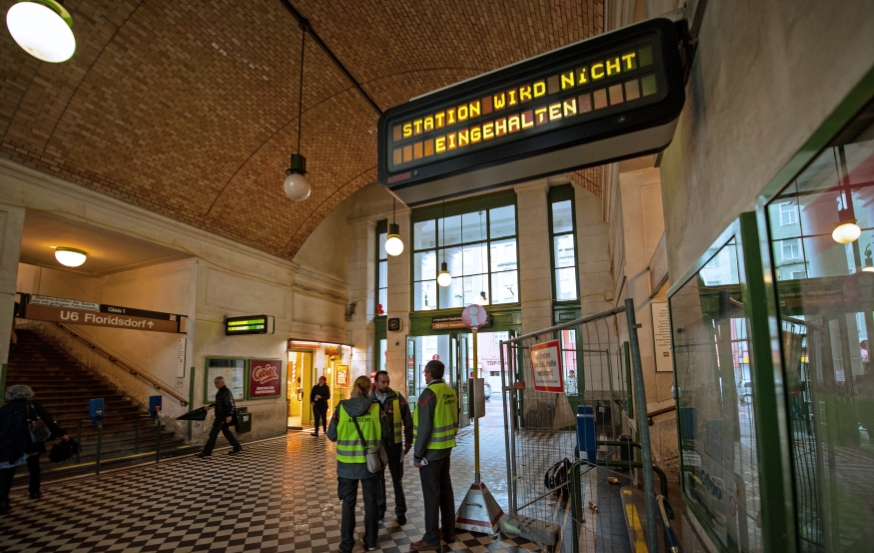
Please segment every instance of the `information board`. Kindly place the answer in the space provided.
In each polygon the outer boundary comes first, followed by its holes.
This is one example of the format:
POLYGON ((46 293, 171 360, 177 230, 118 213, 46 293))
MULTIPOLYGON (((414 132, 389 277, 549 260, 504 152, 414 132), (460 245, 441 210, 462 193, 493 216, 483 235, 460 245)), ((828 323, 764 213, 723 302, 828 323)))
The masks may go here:
POLYGON ((657 18, 583 41, 436 91, 386 111, 379 120, 378 179, 410 206, 454 196, 662 150, 669 144, 685 99, 678 35, 674 21, 657 18))
POLYGON ((657 372, 673 372, 673 365, 671 339, 671 331, 669 310, 667 302, 653 302, 651 305, 651 312, 653 329, 654 351, 657 372))
POLYGON ((247 315, 247 316, 225 317, 225 334, 229 336, 234 335, 265 334, 272 334, 274 331, 274 318, 267 315, 247 315))
POLYGON ((214 385, 214 379, 219 376, 224 377, 225 383, 232 393, 235 400, 241 400, 245 399, 245 392, 246 360, 238 358, 211 358, 207 357, 206 362, 204 397, 204 403, 214 403, 217 390, 214 385))
POLYGON ((535 390, 547 392, 564 392, 563 372, 562 368, 560 340, 551 341, 531 346, 529 352, 535 390))
POLYGON ((39 295, 24 294, 19 312, 20 318, 93 326, 172 333, 186 332, 181 325, 186 316, 176 314, 159 312, 134 308, 39 295))

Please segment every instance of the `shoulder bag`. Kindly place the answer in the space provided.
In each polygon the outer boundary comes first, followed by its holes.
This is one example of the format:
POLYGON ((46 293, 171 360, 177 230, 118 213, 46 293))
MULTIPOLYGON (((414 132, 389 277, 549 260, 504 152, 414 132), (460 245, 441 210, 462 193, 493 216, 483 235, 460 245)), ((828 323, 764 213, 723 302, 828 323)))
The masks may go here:
POLYGON ((365 450, 365 456, 368 471, 372 473, 378 473, 383 471, 388 461, 387 455, 381 442, 378 446, 368 448, 367 443, 357 421, 357 417, 349 416, 355 426, 365 450))
POLYGON ((52 436, 52 431, 38 415, 33 408, 29 401, 27 404, 28 423, 28 427, 32 443, 37 444, 41 444, 50 440, 52 436), (32 412, 33 418, 29 418, 32 412))

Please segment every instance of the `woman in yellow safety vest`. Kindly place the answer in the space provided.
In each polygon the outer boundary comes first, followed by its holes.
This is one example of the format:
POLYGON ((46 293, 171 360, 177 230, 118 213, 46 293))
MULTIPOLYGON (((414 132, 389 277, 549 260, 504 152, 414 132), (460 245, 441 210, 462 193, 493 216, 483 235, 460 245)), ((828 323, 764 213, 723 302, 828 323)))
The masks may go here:
POLYGON ((364 547, 365 551, 377 550, 378 516, 377 498, 378 490, 377 473, 372 473, 367 469, 365 453, 366 448, 379 446, 382 436, 382 424, 379 403, 370 398, 371 382, 367 376, 360 376, 354 382, 350 399, 340 401, 338 407, 333 413, 327 435, 330 440, 337 443, 337 452, 338 497, 343 502, 341 526, 340 552, 351 552, 354 546, 355 509, 359 480, 362 486, 365 515, 365 524, 364 547))

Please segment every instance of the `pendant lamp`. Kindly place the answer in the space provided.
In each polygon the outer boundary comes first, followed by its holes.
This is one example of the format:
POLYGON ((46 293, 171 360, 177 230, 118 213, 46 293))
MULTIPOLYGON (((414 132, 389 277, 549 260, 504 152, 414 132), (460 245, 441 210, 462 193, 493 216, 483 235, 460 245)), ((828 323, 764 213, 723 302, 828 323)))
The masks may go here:
POLYGON ((844 244, 850 243, 858 239, 861 235, 861 230, 856 221, 848 209, 842 209, 838 211, 839 221, 833 230, 832 237, 837 243, 844 244))
POLYGON ((393 256, 397 256, 401 254, 405 248, 399 232, 399 225, 395 223, 396 200, 393 198, 393 212, 392 223, 390 224, 385 245, 386 254, 393 256))
POLYGON ((305 19, 301 24, 302 34, 302 38, 299 85, 299 106, 297 124, 297 148, 298 152, 292 155, 289 169, 286 172, 287 176, 284 181, 283 186, 284 191, 287 197, 294 201, 304 201, 311 195, 311 187, 306 177, 306 160, 304 156, 300 154, 301 150, 301 128, 302 106, 302 95, 304 75, 304 64, 305 42, 309 26, 305 19))
POLYGON ((76 47, 76 40, 72 31, 73 19, 69 12, 57 0, 36 0, 32 1, 21 1, 13 5, 7 12, 7 27, 12 37, 19 46, 31 55, 43 61, 57 63, 69 60, 74 54, 76 47))
POLYGON ((445 200, 443 204, 442 230, 443 240, 442 238, 443 254, 443 260, 441 265, 441 269, 437 277, 437 282, 440 287, 448 287, 451 283, 452 279, 445 258, 445 249, 446 245, 445 240, 445 228, 446 224, 445 217, 445 200))

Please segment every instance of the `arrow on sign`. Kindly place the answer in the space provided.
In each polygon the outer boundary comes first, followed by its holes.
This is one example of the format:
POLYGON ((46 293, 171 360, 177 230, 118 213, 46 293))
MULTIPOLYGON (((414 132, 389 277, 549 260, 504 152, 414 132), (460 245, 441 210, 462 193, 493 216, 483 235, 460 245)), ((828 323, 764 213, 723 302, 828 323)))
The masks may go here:
POLYGON ((155 325, 154 324, 153 322, 148 322, 148 327, 151 328, 155 325))

